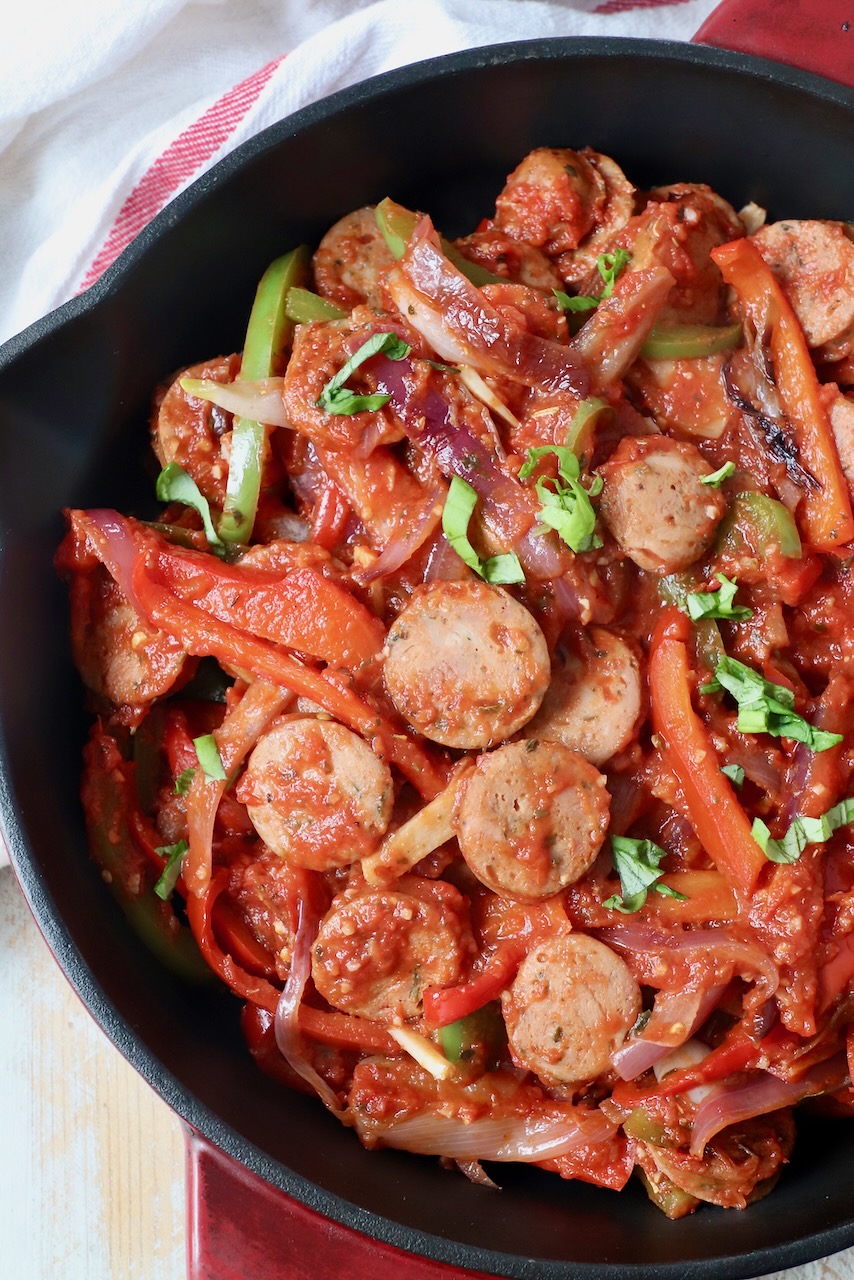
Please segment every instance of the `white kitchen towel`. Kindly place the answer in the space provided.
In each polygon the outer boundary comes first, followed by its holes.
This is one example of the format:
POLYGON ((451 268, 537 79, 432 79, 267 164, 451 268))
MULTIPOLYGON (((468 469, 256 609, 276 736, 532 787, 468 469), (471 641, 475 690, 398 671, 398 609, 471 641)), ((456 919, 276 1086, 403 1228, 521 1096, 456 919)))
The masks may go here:
POLYGON ((41 0, 37 10, 19 5, 5 18, 0 59, 0 342, 91 283, 162 205, 234 146, 287 114, 336 90, 386 70, 432 56, 494 42, 550 36, 605 35, 689 39, 716 4, 713 0, 291 0, 52 0, 41 0))

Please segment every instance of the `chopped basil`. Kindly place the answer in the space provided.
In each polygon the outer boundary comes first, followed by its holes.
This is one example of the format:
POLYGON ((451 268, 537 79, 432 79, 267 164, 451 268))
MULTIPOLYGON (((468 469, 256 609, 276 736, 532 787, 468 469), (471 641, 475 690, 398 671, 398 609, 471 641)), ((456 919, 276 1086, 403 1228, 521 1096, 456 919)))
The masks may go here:
POLYGON ((188 842, 181 838, 176 844, 156 848, 155 852, 167 861, 163 871, 155 885, 154 890, 158 897, 165 901, 171 896, 181 872, 183 859, 189 847, 188 842))
POLYGON ((753 837, 768 859, 776 863, 789 864, 796 862, 807 845, 825 842, 839 828, 854 822, 854 797, 848 797, 816 819, 804 816, 796 817, 780 840, 772 839, 768 826, 759 818, 754 819, 752 830, 753 837))
POLYGON ((716 573, 716 578, 722 585, 714 591, 688 593, 685 598, 685 610, 694 622, 702 618, 724 619, 738 621, 749 619, 754 614, 751 608, 733 604, 738 590, 738 584, 728 579, 722 573, 716 573))
POLYGON ((195 775, 195 769, 191 767, 184 770, 176 777, 174 785, 174 794, 179 795, 186 795, 190 789, 195 775))
POLYGON ((717 470, 711 474, 701 477, 701 483, 710 487, 718 487, 727 479, 735 473, 736 468, 734 462, 728 461, 717 470))
POLYGON ((529 478, 540 459, 547 454, 555 454, 558 459, 559 478, 539 477, 536 482, 536 492, 541 504, 539 516, 541 524, 555 530, 563 541, 575 552, 583 552, 602 545, 601 539, 595 534, 596 514, 590 499, 601 491, 603 482, 599 475, 594 478, 588 491, 580 482, 580 462, 570 448, 551 445, 528 449, 528 456, 519 473, 519 478, 523 480, 529 478))
POLYGON ((612 253, 603 253, 597 259, 597 268, 603 281, 603 289, 598 295, 572 296, 554 288, 553 293, 561 309, 572 312, 582 312, 594 309, 601 300, 608 298, 612 295, 615 282, 625 267, 631 260, 631 253, 619 247, 612 253))
POLYGON ((644 905, 650 889, 664 896, 685 900, 684 895, 658 882, 663 873, 660 869, 660 864, 667 852, 650 840, 642 840, 614 836, 611 840, 613 860, 621 882, 622 895, 613 895, 602 904, 607 908, 626 914, 636 912, 644 905))
POLYGON ((368 359, 379 354, 384 354, 394 361, 404 359, 411 351, 410 345, 391 332, 373 334, 342 367, 323 389, 316 405, 331 414, 350 416, 362 411, 378 411, 392 398, 387 394, 357 394, 344 385, 352 373, 368 359))
POLYGON ((468 567, 488 582, 496 584, 520 583, 525 581, 524 573, 517 556, 513 552, 484 559, 480 558, 468 538, 468 526, 477 503, 477 494, 469 483, 455 475, 451 481, 442 516, 442 528, 447 541, 468 567))
POLYGON ((156 496, 160 502, 180 502, 196 510, 202 520, 204 531, 210 545, 221 548, 223 544, 214 526, 209 504, 190 475, 177 463, 171 462, 161 471, 156 482, 156 496))
POLYGON ((208 780, 226 780, 227 776, 224 769, 216 741, 213 734, 207 734, 193 739, 199 763, 208 780))
POLYGON ((744 768, 740 765, 736 764, 728 764, 721 767, 721 771, 733 784, 736 788, 740 789, 743 785, 745 774, 744 768))
POLYGON ((714 693, 723 688, 732 695, 738 704, 737 730, 744 733, 765 732, 775 736, 788 738, 805 743, 810 749, 817 753, 827 750, 842 741, 843 735, 828 732, 814 727, 794 711, 794 694, 786 687, 767 681, 756 671, 735 659, 725 656, 718 662, 713 680, 700 688, 702 693, 714 693))

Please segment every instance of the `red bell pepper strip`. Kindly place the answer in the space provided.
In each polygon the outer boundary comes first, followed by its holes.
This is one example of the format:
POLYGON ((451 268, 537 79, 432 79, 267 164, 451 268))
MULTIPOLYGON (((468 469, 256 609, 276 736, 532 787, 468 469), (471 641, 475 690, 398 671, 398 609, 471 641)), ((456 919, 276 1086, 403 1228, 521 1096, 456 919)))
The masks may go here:
POLYGON ((226 565, 206 553, 175 547, 158 538, 147 556, 162 582, 178 595, 193 602, 194 606, 244 631, 335 665, 355 670, 377 657, 385 639, 384 625, 354 595, 310 565, 283 573, 226 565))
POLYGON ((783 290, 755 246, 745 238, 713 249, 711 255, 727 283, 736 291, 744 313, 760 335, 770 328, 770 352, 781 404, 794 429, 800 457, 817 482, 818 488, 805 490, 799 515, 809 542, 818 550, 828 551, 854 540, 854 520, 846 479, 841 466, 825 403, 802 329, 783 290))
POLYGON ((499 996, 514 978, 521 959, 521 949, 513 944, 501 944, 489 959, 482 973, 468 982, 452 988, 427 987, 423 996, 424 1017, 427 1025, 432 1028, 446 1026, 478 1010, 499 996))
POLYGON ((334 682, 330 675, 302 664, 285 651, 268 641, 251 636, 197 608, 173 593, 150 569, 143 556, 137 556, 132 573, 133 598, 147 619, 157 628, 179 637, 190 653, 201 656, 212 656, 227 666, 249 672, 256 678, 317 702, 331 715, 363 736, 377 752, 392 761, 425 798, 432 799, 446 785, 443 769, 415 742, 384 719, 382 715, 348 688, 334 682))
POLYGON ((653 728, 660 739, 663 762, 678 780, 696 834, 718 869, 737 894, 748 897, 767 861, 752 836, 750 824, 728 779, 721 771, 713 744, 704 726, 692 707, 688 647, 691 635, 690 623, 683 613, 669 608, 661 616, 654 632, 650 653, 649 674, 653 728))
POLYGON ((720 1081, 738 1072, 748 1070, 758 1065, 762 1052, 761 1047, 749 1039, 738 1027, 731 1034, 696 1066, 678 1069, 668 1073, 661 1082, 644 1087, 633 1081, 621 1082, 614 1088, 612 1095, 614 1102, 621 1107, 641 1104, 647 1099, 676 1096, 696 1087, 720 1081))

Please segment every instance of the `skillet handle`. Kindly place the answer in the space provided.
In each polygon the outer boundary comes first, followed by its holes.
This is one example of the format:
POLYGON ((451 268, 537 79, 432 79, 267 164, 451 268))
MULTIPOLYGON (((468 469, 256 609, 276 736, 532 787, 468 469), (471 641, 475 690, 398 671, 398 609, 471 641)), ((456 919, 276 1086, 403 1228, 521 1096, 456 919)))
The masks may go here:
POLYGON ((849 0, 723 0, 693 37, 693 42, 763 57, 835 80, 854 89, 854 7, 849 0))
POLYGON ((187 1170, 187 1280, 307 1280, 417 1280, 495 1280, 481 1273, 459 1269, 402 1251, 329 1220, 266 1183, 188 1128, 185 1133, 187 1170))

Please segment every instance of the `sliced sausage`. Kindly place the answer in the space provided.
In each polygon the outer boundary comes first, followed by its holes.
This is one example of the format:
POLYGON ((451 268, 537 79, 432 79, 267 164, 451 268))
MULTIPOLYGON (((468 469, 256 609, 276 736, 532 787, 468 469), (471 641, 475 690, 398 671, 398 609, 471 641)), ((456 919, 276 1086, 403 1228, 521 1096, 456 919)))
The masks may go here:
POLYGON ((780 283, 800 323, 810 347, 820 349, 817 354, 828 360, 837 360, 854 353, 854 246, 843 223, 812 220, 794 220, 772 223, 756 232, 752 240, 780 283))
POLYGON ((603 627, 591 627, 585 642, 575 648, 559 646, 553 655, 551 682, 539 712, 527 728, 528 735, 562 743, 595 765, 602 765, 631 741, 641 716, 643 700, 640 664, 636 653, 624 639, 603 627))
POLYGON ((472 955, 473 944, 466 916, 465 899, 452 885, 413 876, 405 878, 395 890, 356 890, 336 898, 321 925, 312 953, 312 976, 320 995, 338 1010, 387 1021, 397 1018, 410 1020, 420 1015, 423 990, 430 985, 445 986, 458 984, 472 955))
POLYGON ((611 1053, 620 1045, 641 1011, 641 990, 625 963, 603 943, 583 934, 568 933, 552 936, 535 947, 525 958, 511 987, 502 995, 502 1007, 513 1058, 549 1084, 579 1084, 593 1079, 609 1069, 611 1053))
POLYGON ((382 274, 393 265, 394 259, 377 225, 372 207, 364 207, 350 213, 334 224, 322 239, 313 257, 315 283, 320 294, 347 311, 364 301, 379 310, 383 309, 380 281, 382 274))
POLYGON ((254 748, 236 791, 237 798, 246 805, 254 828, 269 847, 294 866, 323 871, 344 866, 373 853, 387 827, 394 798, 390 770, 360 737, 336 722, 305 717, 282 721, 268 730, 254 748))
POLYGON ((221 446, 222 437, 232 431, 232 415, 208 402, 185 392, 180 385, 180 380, 185 377, 222 383, 231 383, 240 369, 240 356, 233 355, 190 367, 181 371, 163 395, 152 422, 152 446, 162 467, 175 462, 188 472, 206 498, 221 508, 225 498, 228 468, 221 446))
POLYGON ((702 555, 710 544, 727 505, 720 491, 701 482, 702 477, 712 473, 712 469, 694 445, 658 436, 624 438, 600 471, 604 484, 600 501, 600 512, 618 544, 641 569, 663 575, 688 567, 702 555))
POLYGON ((536 713, 549 684, 550 662, 545 638, 533 616, 507 592, 479 581, 438 581, 418 588, 390 629, 385 646, 384 680, 389 696, 404 719, 424 736, 447 746, 478 750, 501 742, 516 732, 536 713))
POLYGON ((455 240, 454 245, 465 258, 510 281, 540 290, 550 295, 553 288, 562 288, 562 278, 553 263, 542 250, 513 238, 494 222, 488 221, 469 236, 455 240))
POLYGON ((178 639, 151 628, 143 621, 104 567, 98 565, 85 572, 75 572, 70 579, 71 642, 74 659, 86 687, 118 707, 140 709, 168 693, 182 674, 187 656, 178 639))
POLYGON ((608 823, 609 799, 604 776, 580 755, 557 742, 531 739, 505 745, 479 758, 476 768, 460 790, 452 822, 464 859, 475 876, 496 894, 528 903, 551 897, 582 877, 590 869, 603 842, 608 823))
POLYGON ((847 479, 850 491, 854 496, 854 401, 845 395, 840 394, 830 403, 829 417, 843 471, 847 479))
POLYGON ((712 248, 744 236, 744 227, 732 206, 705 184, 680 183, 652 190, 648 209, 664 231, 667 221, 659 218, 665 207, 671 214, 669 245, 666 236, 660 247, 659 258, 674 276, 676 283, 660 319, 686 323, 717 324, 723 318, 724 286, 720 271, 709 255, 712 248))
POLYGON ((552 256, 576 249, 583 237, 592 230, 598 212, 604 204, 606 193, 604 180, 586 154, 567 149, 538 148, 528 154, 510 175, 496 202, 496 224, 512 238, 543 249, 547 255, 552 256))
MULTIPOLYGON (((593 227, 576 249, 558 256, 557 265, 565 282, 577 286, 587 274, 596 270, 597 259, 602 253, 614 248, 614 241, 626 227, 633 215, 635 206, 635 189, 616 162, 607 156, 586 148, 581 154, 598 175, 604 189, 604 200, 596 209, 593 227)), ((601 276, 597 281, 596 292, 601 286, 601 276)))

